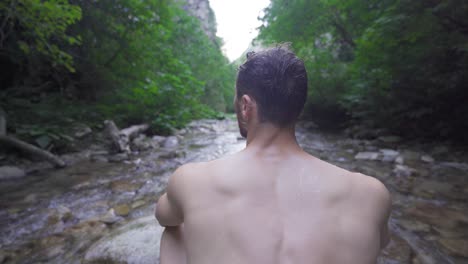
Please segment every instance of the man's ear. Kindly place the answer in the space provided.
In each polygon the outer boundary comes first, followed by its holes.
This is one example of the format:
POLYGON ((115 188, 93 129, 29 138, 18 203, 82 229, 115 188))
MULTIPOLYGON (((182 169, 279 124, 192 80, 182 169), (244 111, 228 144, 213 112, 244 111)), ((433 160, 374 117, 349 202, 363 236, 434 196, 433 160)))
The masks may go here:
POLYGON ((249 95, 245 94, 241 97, 241 101, 240 104, 241 108, 240 108, 243 119, 247 121, 250 119, 253 113, 253 109, 255 104, 255 101, 249 95))

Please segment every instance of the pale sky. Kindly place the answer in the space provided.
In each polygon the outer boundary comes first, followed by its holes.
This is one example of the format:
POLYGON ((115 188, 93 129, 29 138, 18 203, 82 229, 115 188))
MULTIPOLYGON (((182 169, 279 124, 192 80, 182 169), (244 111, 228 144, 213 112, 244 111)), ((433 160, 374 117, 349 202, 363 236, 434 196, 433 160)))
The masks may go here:
POLYGON ((260 26, 261 22, 257 18, 262 14, 262 10, 268 6, 271 0, 209 0, 211 7, 215 13, 217 24, 217 35, 222 38, 224 42, 223 51, 230 61, 233 61, 242 55, 242 53, 246 50, 253 39, 258 35, 258 30, 255 29, 260 26))

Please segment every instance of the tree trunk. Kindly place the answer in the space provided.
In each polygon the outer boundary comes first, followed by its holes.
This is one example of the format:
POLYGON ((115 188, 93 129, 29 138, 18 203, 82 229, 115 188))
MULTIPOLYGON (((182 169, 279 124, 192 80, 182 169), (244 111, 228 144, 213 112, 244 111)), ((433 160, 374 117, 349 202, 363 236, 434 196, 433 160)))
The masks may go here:
POLYGON ((50 162, 58 167, 64 167, 67 165, 66 164, 63 160, 49 152, 41 149, 35 146, 20 140, 13 137, 4 135, 0 135, 0 143, 3 143, 12 146, 21 150, 40 157, 50 162))

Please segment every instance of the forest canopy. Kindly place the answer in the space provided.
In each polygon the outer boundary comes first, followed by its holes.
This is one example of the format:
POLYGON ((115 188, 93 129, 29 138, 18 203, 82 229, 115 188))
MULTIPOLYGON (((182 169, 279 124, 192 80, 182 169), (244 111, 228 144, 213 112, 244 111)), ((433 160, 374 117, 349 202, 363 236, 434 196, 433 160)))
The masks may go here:
POLYGON ((191 15, 185 1, 119 0, 104 0, 100 1, 80 0, 10 0, 0 2, 0 63, 2 73, 0 79, 0 104, 9 115, 10 129, 14 129, 16 121, 38 123, 44 123, 68 117, 92 119, 112 118, 122 125, 144 122, 150 123, 155 132, 167 133, 174 128, 182 126, 194 118, 216 116, 219 111, 224 111, 231 108, 235 70, 220 51, 221 39, 210 37, 203 30, 198 19, 191 15))
POLYGON ((328 122, 334 121, 331 117, 343 116, 375 128, 384 128, 401 135, 412 137, 446 138, 450 137, 467 139, 466 133, 468 126, 468 2, 461 0, 444 0, 422 1, 400 0, 315 0, 311 1, 299 0, 272 0, 271 5, 266 9, 259 35, 256 42, 265 45, 281 42, 292 42, 294 50, 305 60, 309 75, 310 96, 307 114, 313 118, 326 117, 328 122))

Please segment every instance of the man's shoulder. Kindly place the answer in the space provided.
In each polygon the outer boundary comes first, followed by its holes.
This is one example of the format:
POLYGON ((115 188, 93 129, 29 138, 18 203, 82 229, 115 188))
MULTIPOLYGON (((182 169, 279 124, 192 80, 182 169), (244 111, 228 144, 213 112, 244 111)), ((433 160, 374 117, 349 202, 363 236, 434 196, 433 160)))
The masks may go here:
POLYGON ((367 190, 371 193, 368 194, 371 194, 383 196, 389 195, 389 192, 385 185, 378 179, 374 177, 370 176, 357 172, 350 172, 351 177, 353 177, 353 179, 359 188, 366 190, 367 190))
POLYGON ((201 174, 202 171, 205 170, 206 166, 206 162, 190 162, 192 163, 187 163, 180 166, 176 169, 171 177, 172 178, 190 178, 198 174, 201 174))
POLYGON ((176 169, 171 177, 174 178, 179 178, 187 180, 198 180, 201 178, 205 177, 218 168, 222 167, 222 164, 226 162, 223 158, 210 161, 202 162, 192 162, 182 165, 176 169))
POLYGON ((367 203, 374 207, 387 208, 391 206, 391 196, 389 191, 385 185, 379 179, 360 173, 350 172, 350 176, 353 183, 353 196, 355 197, 364 203, 367 203))

